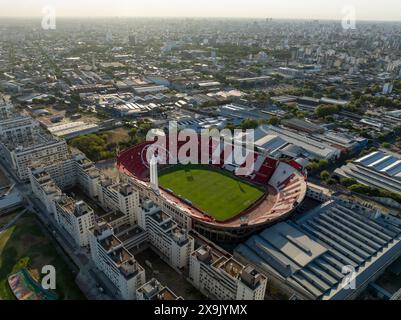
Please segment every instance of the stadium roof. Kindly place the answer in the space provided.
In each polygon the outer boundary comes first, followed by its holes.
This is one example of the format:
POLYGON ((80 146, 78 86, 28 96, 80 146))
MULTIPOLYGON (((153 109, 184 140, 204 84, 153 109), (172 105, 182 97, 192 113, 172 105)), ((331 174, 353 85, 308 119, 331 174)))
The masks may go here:
POLYGON ((348 289, 342 284, 347 274, 342 272, 347 265, 355 269, 356 289, 361 288, 376 274, 382 270, 397 258, 401 253, 401 229, 380 217, 376 220, 351 210, 336 202, 332 201, 323 205, 299 218, 292 221, 284 222, 269 228, 240 245, 234 250, 237 254, 249 261, 266 273, 273 274, 284 281, 288 285, 312 299, 345 299, 356 292, 348 289))

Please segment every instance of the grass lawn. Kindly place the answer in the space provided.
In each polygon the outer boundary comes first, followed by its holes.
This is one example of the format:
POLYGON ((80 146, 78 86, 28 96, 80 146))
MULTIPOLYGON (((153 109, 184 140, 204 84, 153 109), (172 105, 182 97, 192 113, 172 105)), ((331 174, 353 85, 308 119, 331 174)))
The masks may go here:
MULTIPOLYGON (((40 276, 43 265, 53 265, 56 270, 56 291, 62 299, 86 299, 75 283, 73 275, 63 259, 59 255, 53 245, 42 232, 33 216, 26 212, 18 221, 15 225, 0 234, 0 299, 6 300, 15 299, 13 294, 8 285, 7 279, 9 275, 26 266, 32 273, 40 276)), ((0 226, 2 222, 4 218, 0 218, 0 226)))
POLYGON ((223 171, 215 171, 205 166, 198 166, 194 165, 182 166, 177 165, 160 173, 159 180, 160 186, 172 190, 175 194, 192 202, 195 207, 207 213, 218 221, 225 221, 237 215, 263 196, 264 192, 263 190, 250 184, 240 181, 227 172, 223 171))

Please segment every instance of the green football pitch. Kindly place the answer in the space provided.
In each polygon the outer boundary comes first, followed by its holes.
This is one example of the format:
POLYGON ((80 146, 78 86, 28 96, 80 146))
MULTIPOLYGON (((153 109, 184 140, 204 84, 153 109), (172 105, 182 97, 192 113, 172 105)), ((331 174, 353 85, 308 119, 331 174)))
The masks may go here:
POLYGON ((264 190, 249 184, 241 181, 237 179, 228 172, 214 170, 205 166, 189 165, 186 166, 178 165, 160 172, 159 183, 164 189, 169 189, 179 196, 191 202, 196 207, 214 218, 218 221, 225 221, 234 217, 249 207, 256 201, 263 196, 264 190))

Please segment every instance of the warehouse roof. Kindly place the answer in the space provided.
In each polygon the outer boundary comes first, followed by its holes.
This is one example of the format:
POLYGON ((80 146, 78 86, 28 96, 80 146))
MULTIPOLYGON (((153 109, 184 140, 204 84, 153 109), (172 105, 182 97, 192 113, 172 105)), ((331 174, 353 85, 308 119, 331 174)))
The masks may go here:
POLYGON ((311 298, 318 299, 344 299, 353 293, 344 286, 343 282, 346 275, 343 268, 351 268, 355 270, 356 287, 358 288, 399 256, 401 252, 401 229, 380 217, 375 219, 356 212, 334 201, 331 201, 292 221, 284 222, 267 229, 260 234, 254 236, 236 248, 236 253, 267 273, 276 274, 292 287, 301 291, 311 298))

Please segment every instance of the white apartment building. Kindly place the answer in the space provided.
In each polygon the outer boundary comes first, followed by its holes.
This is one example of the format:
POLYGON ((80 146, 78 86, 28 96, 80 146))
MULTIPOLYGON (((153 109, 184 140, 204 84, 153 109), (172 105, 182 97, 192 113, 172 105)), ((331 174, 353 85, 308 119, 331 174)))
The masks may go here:
POLYGON ((72 237, 77 245, 81 247, 88 246, 89 244, 89 229, 93 227, 95 222, 95 215, 93 209, 87 204, 83 201, 77 201, 67 196, 63 195, 62 197, 55 202, 56 212, 56 220, 60 226, 68 232, 72 237))
POLYGON ((93 162, 87 158, 85 154, 81 153, 78 153, 73 155, 72 159, 76 177, 76 183, 81 186, 82 189, 85 190, 89 197, 94 198, 98 195, 98 191, 97 187, 101 177, 101 173, 95 166, 93 162))
POLYGON ((245 266, 236 261, 232 256, 228 257, 207 246, 202 246, 192 253, 190 257, 190 271, 189 278, 193 285, 209 298, 220 300, 263 300, 265 295, 267 281, 266 277, 259 273, 251 266, 245 266))
POLYGON ((68 148, 66 142, 48 135, 41 131, 39 123, 29 116, 24 116, 17 113, 12 105, 0 101, 0 148, 3 156, 7 161, 18 177, 23 181, 29 180, 29 171, 32 163, 38 161, 50 163, 54 163, 68 159, 69 155, 68 148))
POLYGON ((30 169, 29 176, 32 190, 35 195, 42 203, 46 208, 47 212, 56 218, 56 211, 54 201, 62 195, 64 190, 73 187, 78 184, 91 197, 95 197, 97 190, 97 184, 100 178, 100 173, 98 169, 96 169, 93 163, 85 157, 85 155, 80 153, 72 156, 72 158, 62 161, 50 163, 52 162, 37 161, 33 163, 30 169))
POLYGON ((64 190, 72 187, 76 185, 77 181, 77 171, 73 161, 69 158, 68 160, 56 162, 50 162, 38 161, 31 163, 30 168, 30 181, 38 175, 46 173, 61 190, 64 190))
POLYGON ((163 254, 167 259, 172 267, 179 269, 187 267, 189 263, 189 257, 194 248, 194 239, 190 236, 186 230, 179 227, 177 223, 175 223, 172 217, 164 212, 150 200, 147 200, 142 203, 142 208, 138 212, 138 224, 140 227, 148 232, 148 237, 150 244, 163 254))
POLYGON ((13 105, 10 104, 5 101, 1 98, 0 99, 0 121, 3 120, 7 119, 11 117, 14 111, 14 109, 13 105))
POLYGON ((30 116, 14 115, 14 116, 4 119, 0 121, 0 137, 3 142, 7 143, 9 142, 15 144, 22 144, 26 141, 33 141, 35 135, 39 129, 39 123, 33 120, 30 116))
POLYGON ((17 145, 17 147, 12 143, 1 143, 1 146, 4 156, 19 178, 23 181, 29 181, 29 176, 30 166, 35 162, 40 161, 44 163, 54 163, 67 160, 69 156, 68 147, 64 140, 60 140, 47 136, 38 134, 35 137, 34 141, 27 141, 22 145, 17 145))
POLYGON ((183 298, 178 296, 171 291, 168 287, 161 285, 162 284, 153 278, 148 282, 138 289, 136 293, 137 300, 144 300, 148 301, 155 300, 160 301, 179 300, 183 300, 183 298))
POLYGON ((138 211, 139 203, 139 193, 135 191, 131 185, 127 183, 115 183, 112 179, 107 177, 103 177, 96 185, 97 186, 97 190, 96 194, 99 202, 102 207, 107 210, 120 211, 124 215, 125 219, 124 223, 128 223, 132 225, 136 223, 136 212, 138 211))
POLYGON ((37 169, 31 170, 30 175, 31 189, 34 194, 41 202, 46 208, 46 213, 50 215, 52 218, 56 219, 56 210, 55 201, 59 199, 63 194, 62 190, 58 186, 50 175, 44 168, 37 169))
POLYGON ((104 273, 116 287, 122 299, 127 300, 133 300, 137 299, 137 289, 141 287, 145 282, 145 270, 139 264, 131 253, 125 248, 120 240, 114 236, 113 228, 105 222, 101 222, 90 230, 90 247, 92 259, 98 269, 104 273))

